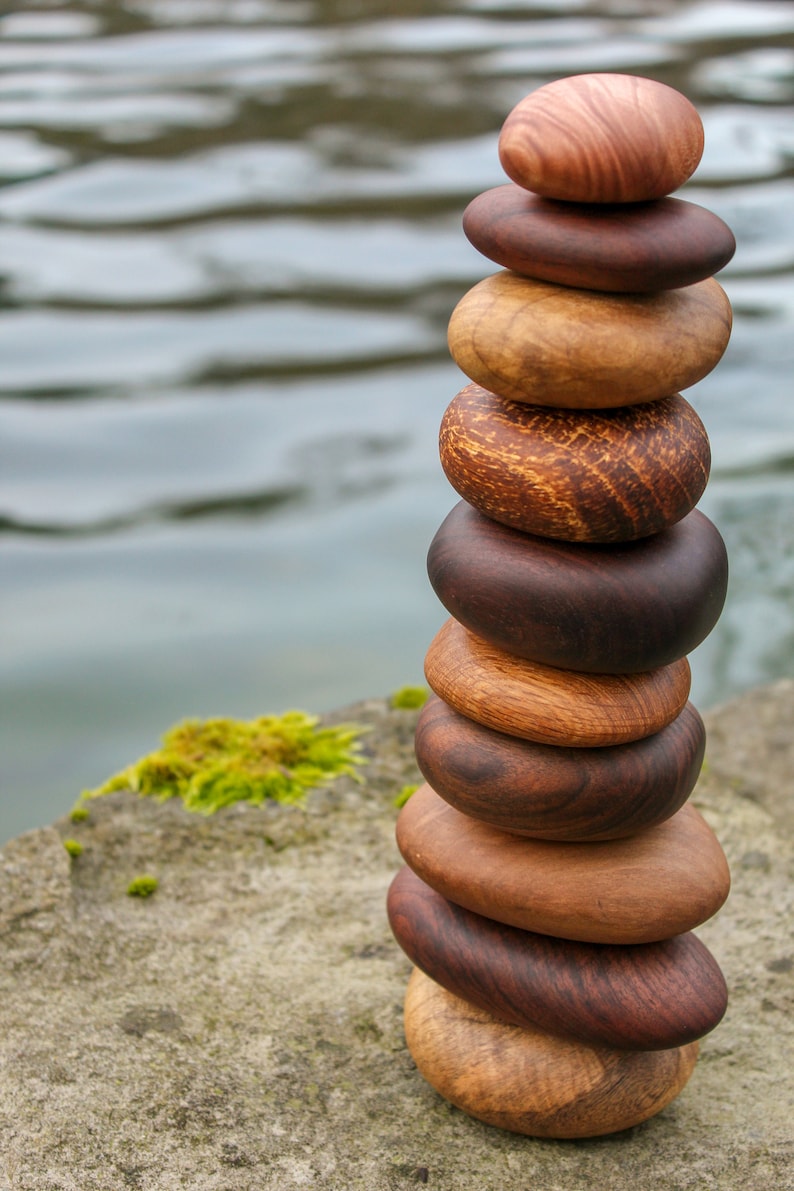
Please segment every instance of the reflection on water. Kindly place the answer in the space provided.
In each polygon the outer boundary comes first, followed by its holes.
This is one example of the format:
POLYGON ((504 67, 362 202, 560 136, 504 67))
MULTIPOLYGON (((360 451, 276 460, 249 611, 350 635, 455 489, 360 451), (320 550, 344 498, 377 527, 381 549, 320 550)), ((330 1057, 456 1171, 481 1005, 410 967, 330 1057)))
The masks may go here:
POLYGON ((719 213, 737 233, 738 255, 721 276, 737 316, 733 341, 719 370, 688 393, 709 428, 716 463, 702 508, 721 526, 732 556, 732 588, 721 624, 693 657, 695 699, 706 707, 748 686, 793 672, 794 418, 790 381, 794 359, 794 7, 785 0, 614 0, 449 0, 428 5, 404 0, 145 0, 60 4, 54 0, 0 16, 0 559, 3 597, 0 839, 60 814, 78 792, 154 745, 162 729, 181 716, 226 713, 248 716, 296 705, 316 711, 421 679, 422 656, 444 614, 426 584, 423 554, 454 499, 436 460, 437 423, 462 380, 446 353, 445 324, 458 297, 494 267, 471 250, 460 229, 461 211, 474 194, 503 180, 496 156, 497 129, 514 102, 542 82, 584 69, 648 74, 683 90, 703 113, 708 147, 687 196, 719 213))

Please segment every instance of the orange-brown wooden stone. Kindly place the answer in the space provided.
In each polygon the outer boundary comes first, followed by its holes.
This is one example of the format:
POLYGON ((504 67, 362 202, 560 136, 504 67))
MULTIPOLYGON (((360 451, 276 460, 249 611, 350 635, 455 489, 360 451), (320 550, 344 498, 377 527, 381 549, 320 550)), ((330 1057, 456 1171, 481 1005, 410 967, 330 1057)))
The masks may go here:
POLYGON ((599 747, 626 743, 659 731, 679 715, 686 704, 690 687, 690 670, 686 658, 652 671, 622 675, 587 674, 544 666, 507 653, 474 635, 450 617, 432 641, 425 658, 425 676, 434 692, 461 714, 499 732, 547 744, 577 747, 599 747))
POLYGON ((703 125, 695 108, 682 94, 660 82, 634 76, 603 73, 578 75, 550 82, 529 94, 511 111, 503 125, 498 146, 501 163, 508 176, 522 187, 548 197, 578 202, 630 203, 658 198, 671 193, 690 177, 700 161, 704 143, 703 125))
POLYGON ((428 554, 428 574, 436 595, 455 618, 476 634, 508 652, 548 665, 585 672, 620 673, 648 670, 665 665, 692 651, 712 629, 722 610, 728 583, 727 553, 720 533, 697 508, 672 527, 636 541, 607 545, 563 542, 519 532, 482 515, 466 502, 457 503, 435 535, 428 554))
POLYGON ((420 1074, 440 1095, 467 1114, 490 1125, 530 1136, 552 1138, 585 1138, 616 1132, 637 1125, 659 1112, 681 1092, 693 1070, 698 1056, 698 1042, 669 1050, 633 1052, 589 1045, 556 1037, 536 1029, 521 1028, 498 1021, 455 996, 415 968, 408 985, 404 1014, 406 1042, 420 1074))
POLYGON ((461 496, 488 517, 526 533, 572 542, 612 543, 630 541, 660 532, 684 518, 694 507, 706 486, 712 458, 706 430, 692 406, 678 394, 653 403, 614 410, 575 411, 534 407, 502 399, 473 383, 465 387, 451 402, 442 419, 439 440, 440 459, 447 478, 461 496))
POLYGON ((716 214, 698 205, 673 198, 663 198, 653 202, 625 205, 574 204, 540 197, 510 183, 487 191, 474 198, 463 214, 463 230, 473 246, 494 262, 525 276, 567 286, 614 292, 649 292, 691 285, 715 274, 732 258, 736 247, 733 233, 716 214))
POLYGON ((458 713, 436 696, 430 698, 421 711, 414 736, 417 765, 430 786, 455 809, 500 829, 537 838, 566 841, 592 841, 628 837, 669 818, 682 806, 697 782, 704 755, 705 731, 701 718, 691 702, 666 728, 632 743, 602 748, 566 748, 524 740, 491 730, 458 713))
POLYGON ((437 893, 406 866, 394 877, 387 899, 388 916, 395 938, 412 962, 440 985, 502 1021, 526 1028, 537 1028, 594 1045, 612 1046, 627 1050, 660 1050, 682 1045, 700 1038, 717 1026, 727 1007, 727 988, 719 966, 704 944, 691 932, 658 942, 628 946, 576 942, 516 929, 461 908, 437 893))
POLYGON ((570 843, 531 839, 502 831, 457 812, 425 784, 412 795, 397 818, 397 843, 404 860, 421 879, 452 902, 481 915, 529 931, 587 942, 628 944, 658 941, 693 929, 716 913, 729 894, 730 878, 726 859, 714 834, 698 811, 688 802, 670 819, 629 838, 595 843, 570 843))
POLYGON ((732 320, 730 303, 720 285, 711 278, 686 287, 649 294, 620 294, 565 287, 504 271, 484 279, 467 292, 453 311, 448 328, 449 351, 462 371, 472 380, 503 397, 532 404, 576 409, 608 408, 653 401, 695 384, 714 368, 727 348, 732 320))

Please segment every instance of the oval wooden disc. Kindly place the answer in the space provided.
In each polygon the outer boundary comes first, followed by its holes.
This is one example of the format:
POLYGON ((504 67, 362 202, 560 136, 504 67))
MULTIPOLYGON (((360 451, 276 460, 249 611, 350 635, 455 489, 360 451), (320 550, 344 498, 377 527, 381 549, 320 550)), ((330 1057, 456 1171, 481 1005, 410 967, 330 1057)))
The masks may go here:
POLYGON ((695 204, 671 198, 631 205, 574 204, 541 197, 511 183, 487 191, 474 198, 463 214, 463 230, 474 247, 494 262, 525 276, 567 286, 615 292, 649 292, 687 286, 716 274, 733 256, 736 242, 730 229, 717 215, 695 204))
POLYGON ((694 106, 679 91, 652 79, 612 73, 593 73, 559 79, 538 88, 513 107, 502 127, 498 146, 501 165, 511 179, 527 189, 546 196, 576 202, 630 203, 658 198, 671 193, 690 177, 700 160, 704 143, 703 124, 694 106))
POLYGON ((405 1032, 407 1045, 421 1075, 440 1095, 467 1114, 495 1127, 531 1136, 553 1138, 586 1138, 630 1128, 655 1115, 676 1097, 688 1081, 697 1060, 698 1042, 662 1051, 629 1052, 566 1040, 543 1032, 502 1023, 453 995, 415 968, 409 982, 405 1002, 405 1032))
POLYGON ((427 884, 454 903, 473 912, 522 929, 585 942, 622 944, 656 942, 693 929, 716 913, 729 894, 730 878, 727 862, 718 841, 703 818, 689 802, 665 822, 626 839, 594 843, 565 843, 519 837, 470 818, 451 807, 425 784, 411 796, 399 815, 396 833, 398 847, 406 863, 427 884))
POLYGON ((708 437, 699 416, 684 398, 677 394, 651 404, 604 411, 553 410, 506 401, 477 385, 468 385, 452 400, 442 419, 439 442, 441 464, 452 486, 466 501, 492 519, 536 536, 575 542, 610 543, 630 541, 660 532, 681 520, 694 508, 707 484, 711 459, 708 437))
POLYGON ((435 693, 463 715, 497 731, 542 743, 573 747, 598 747, 628 743, 659 731, 679 715, 687 702, 690 685, 690 670, 686 658, 656 670, 624 675, 587 674, 553 668, 511 655, 466 631, 454 618, 446 622, 431 643, 425 658, 425 677, 435 693))
POLYGON ((430 697, 419 716, 415 738, 416 759, 423 776, 436 793, 459 811, 508 832, 544 839, 567 841, 593 841, 628 837, 669 818, 685 803, 699 776, 705 745, 705 730, 702 719, 691 703, 665 729, 632 743, 604 748, 565 748, 531 742, 491 730, 459 714, 437 697, 430 697))
POLYGON ((427 886, 406 866, 394 878, 386 901, 390 924, 397 941, 413 963, 444 988, 504 1022, 624 1050, 660 1050, 687 1044, 713 1030, 725 1013, 728 995, 722 972, 710 952, 691 932, 660 942, 630 946, 608 945, 562 940, 500 924, 455 905, 427 886))
POLYGON ((453 311, 448 328, 449 351, 462 371, 471 379, 503 397, 532 404, 566 408, 608 408, 653 401, 695 384, 715 367, 727 347, 732 323, 730 302, 717 282, 711 278, 683 288, 650 294, 613 294, 561 286, 503 271, 480 282, 467 292, 453 311))
POLYGON ((429 578, 435 592, 448 611, 469 630, 506 651, 549 666, 595 673, 630 673, 664 666, 691 652, 715 626, 724 604, 728 581, 727 552, 718 530, 704 515, 695 509, 669 529, 634 542, 606 545, 561 542, 516 531, 479 513, 464 501, 454 507, 435 535, 427 559, 429 578))

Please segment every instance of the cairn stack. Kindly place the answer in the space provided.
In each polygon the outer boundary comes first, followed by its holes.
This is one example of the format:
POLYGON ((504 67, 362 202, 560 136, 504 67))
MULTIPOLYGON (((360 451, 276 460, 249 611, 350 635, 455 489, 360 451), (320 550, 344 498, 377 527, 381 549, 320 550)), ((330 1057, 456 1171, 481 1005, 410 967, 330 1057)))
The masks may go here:
POLYGON ((464 212, 464 230, 474 246, 505 269, 471 288, 452 314, 448 337, 453 358, 471 381, 451 403, 442 421, 439 450, 446 475, 462 498, 439 529, 427 557, 431 584, 451 616, 428 649, 425 672, 434 695, 422 711, 416 734, 417 761, 426 781, 401 811, 396 838, 406 864, 390 886, 388 910, 395 937, 416 966, 405 998, 406 1039, 418 1068, 433 1087, 464 1112, 500 1127, 535 1136, 586 1138, 644 1122, 678 1095, 694 1068, 700 1038, 720 1022, 728 999, 716 960, 691 931, 718 911, 728 894, 730 874, 719 842, 689 799, 703 759, 706 733, 689 695, 688 653, 709 633, 721 611, 727 587, 727 557, 719 532, 695 506, 707 483, 711 455, 706 430, 681 393, 716 366, 730 338, 731 305, 712 275, 733 256, 734 238, 721 219, 697 206, 668 196, 693 173, 703 150, 703 128, 695 108, 677 91, 648 79, 599 73, 560 80, 534 91, 509 114, 499 140, 500 161, 512 182, 478 196, 464 212))

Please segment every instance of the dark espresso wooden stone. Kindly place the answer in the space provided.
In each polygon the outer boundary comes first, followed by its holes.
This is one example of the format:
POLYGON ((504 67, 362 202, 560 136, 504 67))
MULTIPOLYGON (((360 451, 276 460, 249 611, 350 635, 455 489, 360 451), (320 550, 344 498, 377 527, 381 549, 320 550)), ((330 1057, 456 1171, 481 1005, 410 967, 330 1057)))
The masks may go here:
POLYGON ((679 810, 695 786, 703 760, 706 733, 701 717, 690 702, 671 724, 654 734, 629 744, 600 748, 566 748, 518 739, 485 727, 456 712, 434 695, 420 712, 415 735, 416 758, 420 770, 431 788, 456 810, 505 831, 542 839, 565 841, 592 841, 625 838, 664 821, 679 810))
POLYGON ((691 932, 654 943, 624 946, 576 942, 525 931, 490 920, 450 903, 405 867, 394 877, 387 899, 388 916, 395 938, 415 966, 451 992, 502 1021, 522 1027, 533 1027, 595 1045, 604 1045, 627 1050, 660 1050, 691 1043, 716 1027, 727 1007, 727 988, 719 966, 709 951, 691 932))
POLYGON ((730 876, 726 858, 712 830, 691 803, 686 803, 674 816, 627 839, 590 843, 555 842, 517 836, 473 819, 452 808, 425 783, 410 797, 397 819, 396 840, 404 860, 421 879, 450 901, 475 913, 524 930, 586 942, 628 944, 660 941, 693 929, 715 914, 729 894, 730 876))
POLYGON ((588 1138, 623 1130, 647 1120, 668 1105, 687 1083, 697 1060, 699 1043, 660 1051, 630 1051, 590 1046, 533 1029, 516 1027, 502 1022, 452 994, 415 968, 407 988, 404 1013, 406 1043, 420 1073, 441 1096, 466 1113, 492 1126, 535 1137, 588 1138))
POLYGON ((512 183, 483 192, 470 203, 463 214, 463 230, 473 246, 489 259, 522 275, 572 287, 615 292, 647 292, 688 286, 713 275, 726 265, 735 252, 735 239, 730 229, 717 215, 695 204, 667 197, 648 203, 611 205, 571 203, 542 198, 512 183))
POLYGON ((616 543, 643 538, 676 524, 694 508, 706 486, 712 458, 706 429, 691 405, 678 394, 647 405, 629 406, 616 410, 577 411, 536 407, 504 400, 478 385, 469 384, 452 400, 442 419, 439 442, 440 458, 445 474, 460 496, 488 517, 529 534, 571 542, 616 543))
POLYGON ((668 664, 692 651, 715 626, 723 606, 728 584, 728 555, 716 526, 695 509, 674 526, 638 541, 612 545, 572 544, 528 535, 493 521, 462 501, 449 514, 433 539, 428 556, 428 575, 437 596, 452 615, 474 633, 512 654, 551 666, 593 673, 624 673, 648 670, 668 664))

